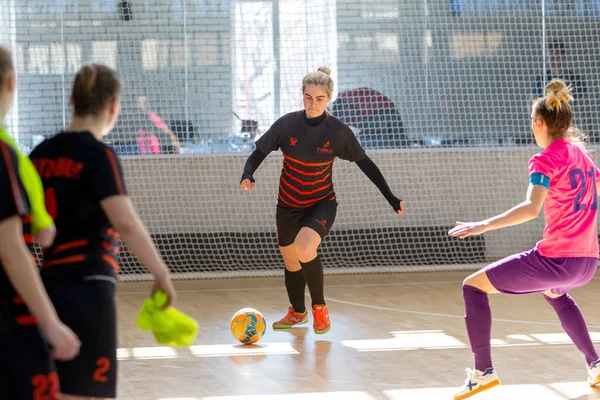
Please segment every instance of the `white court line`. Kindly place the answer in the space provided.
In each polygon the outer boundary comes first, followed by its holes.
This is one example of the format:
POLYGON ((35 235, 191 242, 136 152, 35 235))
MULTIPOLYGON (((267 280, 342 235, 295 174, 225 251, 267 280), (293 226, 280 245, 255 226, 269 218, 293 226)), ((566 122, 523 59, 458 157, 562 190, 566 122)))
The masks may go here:
MULTIPOLYGON (((409 310, 387 307, 378 306, 360 303, 352 302, 326 297, 326 301, 337 303, 385 311, 389 311, 410 314, 439 317, 464 319, 464 315, 455 315, 444 313, 436 313, 419 311, 409 310)), ((538 321, 516 320, 493 318, 493 321, 498 322, 502 322, 526 324, 537 325, 558 326, 562 325, 559 323, 544 322, 538 321)), ((600 329, 600 326, 588 325, 588 328, 600 329)))
MULTIPOLYGON (((368 393, 361 391, 345 391, 343 392, 326 392, 304 393, 276 394, 269 394, 251 395, 247 394, 243 395, 223 396, 202 397, 201 400, 374 400, 374 398, 368 393)), ((170 400, 168 399, 161 399, 164 400, 170 400)))
MULTIPOLYGON (((349 284, 329 285, 325 285, 325 288, 335 288, 358 287, 370 287, 393 286, 416 286, 427 285, 450 284, 462 284, 462 281, 421 281, 419 282, 408 282, 386 283, 360 284, 349 284)), ((251 287, 229 288, 203 289, 197 289, 177 290, 177 293, 193 293, 228 292, 251 291, 274 290, 283 290, 286 288, 282 285, 275 287, 251 287)), ((139 291, 119 292, 118 290, 117 295, 130 295, 147 294, 147 291, 139 291)), ((126 281, 128 284, 134 281, 126 281)))

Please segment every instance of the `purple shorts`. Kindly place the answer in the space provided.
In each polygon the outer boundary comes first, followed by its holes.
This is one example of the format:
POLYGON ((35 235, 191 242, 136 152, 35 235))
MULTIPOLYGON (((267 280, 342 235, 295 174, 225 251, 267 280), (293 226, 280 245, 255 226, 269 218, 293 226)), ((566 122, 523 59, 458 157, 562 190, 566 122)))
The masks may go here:
POLYGON ((598 258, 586 257, 551 258, 540 255, 536 248, 522 253, 512 255, 487 266, 484 270, 493 286, 501 293, 516 294, 523 294, 544 292, 549 289, 555 294, 565 294, 571 289, 585 285, 593 278, 598 266, 598 258))

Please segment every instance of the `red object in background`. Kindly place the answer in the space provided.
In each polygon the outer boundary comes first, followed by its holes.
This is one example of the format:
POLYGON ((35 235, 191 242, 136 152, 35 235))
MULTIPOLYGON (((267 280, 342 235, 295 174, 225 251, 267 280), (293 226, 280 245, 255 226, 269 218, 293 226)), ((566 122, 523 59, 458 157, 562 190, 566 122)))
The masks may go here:
POLYGON ((369 88, 358 88, 356 89, 350 89, 339 93, 333 105, 333 115, 337 117, 343 122, 349 125, 359 127, 363 119, 379 110, 390 109, 396 109, 395 105, 388 97, 373 89, 369 88))

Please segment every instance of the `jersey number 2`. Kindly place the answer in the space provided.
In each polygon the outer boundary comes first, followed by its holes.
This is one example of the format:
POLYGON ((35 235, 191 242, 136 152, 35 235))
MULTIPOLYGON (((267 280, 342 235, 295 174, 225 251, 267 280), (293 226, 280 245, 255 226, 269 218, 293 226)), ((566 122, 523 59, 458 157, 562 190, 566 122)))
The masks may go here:
POLYGON ((96 364, 97 368, 94 373, 94 381, 104 383, 108 382, 108 378, 106 375, 110 368, 111 364, 110 358, 102 357, 98 358, 96 364))
POLYGON ((52 187, 49 188, 44 191, 45 200, 45 204, 48 214, 54 219, 56 219, 58 212, 57 202, 55 193, 55 189, 52 187))
POLYGON ((594 184, 593 185, 594 191, 593 196, 593 200, 591 205, 590 210, 597 210, 597 191, 596 186, 595 171, 594 166, 587 171, 587 177, 583 170, 579 168, 574 169, 570 171, 569 176, 572 189, 580 188, 574 200, 574 211, 581 211, 586 210, 586 203, 581 202, 585 194, 586 188, 586 178, 588 177, 593 180, 594 184))

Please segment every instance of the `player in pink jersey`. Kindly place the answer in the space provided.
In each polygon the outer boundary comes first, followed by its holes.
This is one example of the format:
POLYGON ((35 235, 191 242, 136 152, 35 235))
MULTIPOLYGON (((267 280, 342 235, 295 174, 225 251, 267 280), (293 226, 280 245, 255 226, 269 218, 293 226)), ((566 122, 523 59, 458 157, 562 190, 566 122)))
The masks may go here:
POLYGON ((489 293, 503 293, 516 294, 543 293, 547 302, 554 308, 565 331, 586 358, 589 385, 594 386, 600 383, 600 361, 589 335, 582 313, 574 300, 567 292, 590 281, 597 270, 599 251, 597 233, 597 183, 600 173, 592 158, 583 146, 584 136, 572 126, 573 112, 569 102, 572 98, 568 87, 561 80, 552 80, 546 87, 547 95, 534 102, 531 116, 532 128, 536 142, 544 150, 532 157, 529 163, 530 180, 526 200, 504 213, 483 221, 466 223, 459 222, 448 234, 463 238, 492 230, 523 223, 536 218, 545 202, 545 227, 542 240, 531 250, 510 256, 490 265, 466 278, 463 284, 463 294, 466 312, 465 318, 468 335, 475 360, 475 370, 467 369, 467 379, 453 399, 464 399, 501 384, 491 361, 491 330, 492 320, 488 297, 489 293))

